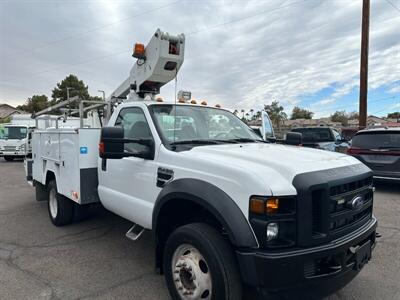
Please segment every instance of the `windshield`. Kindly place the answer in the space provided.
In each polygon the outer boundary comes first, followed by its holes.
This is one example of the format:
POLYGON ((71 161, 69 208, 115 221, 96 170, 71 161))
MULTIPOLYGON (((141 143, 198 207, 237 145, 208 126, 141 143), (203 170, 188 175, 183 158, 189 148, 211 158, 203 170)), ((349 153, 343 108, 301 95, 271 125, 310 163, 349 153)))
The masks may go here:
POLYGON ((27 128, 25 127, 19 127, 13 126, 11 127, 0 127, 0 139, 22 139, 26 138, 27 134, 27 128))
POLYGON ((354 136, 352 142, 352 146, 364 149, 371 149, 400 148, 400 131, 398 132, 372 132, 359 134, 354 136))
POLYGON ((251 129, 234 115, 228 111, 206 107, 183 105, 173 106, 175 105, 153 105, 149 107, 155 120, 159 133, 164 141, 169 144, 202 143, 206 144, 210 142, 245 142, 262 141, 258 135, 254 133, 251 129))
POLYGON ((295 128, 297 129, 292 129, 293 132, 298 132, 302 134, 302 141, 307 143, 308 142, 327 142, 334 141, 334 138, 329 128, 295 128))

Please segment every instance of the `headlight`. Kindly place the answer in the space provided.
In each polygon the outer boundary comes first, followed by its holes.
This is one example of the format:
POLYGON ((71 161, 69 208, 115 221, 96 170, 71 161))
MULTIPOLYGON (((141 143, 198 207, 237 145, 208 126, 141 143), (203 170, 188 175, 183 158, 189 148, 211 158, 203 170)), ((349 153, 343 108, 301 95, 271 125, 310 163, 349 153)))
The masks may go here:
POLYGON ((277 223, 269 223, 267 226, 267 241, 270 241, 276 239, 278 236, 279 231, 279 227, 277 223))
POLYGON ((295 245, 296 241, 296 214, 297 196, 276 196, 272 197, 260 196, 252 196, 249 200, 249 220, 254 232, 261 247, 268 248, 290 247, 295 245))

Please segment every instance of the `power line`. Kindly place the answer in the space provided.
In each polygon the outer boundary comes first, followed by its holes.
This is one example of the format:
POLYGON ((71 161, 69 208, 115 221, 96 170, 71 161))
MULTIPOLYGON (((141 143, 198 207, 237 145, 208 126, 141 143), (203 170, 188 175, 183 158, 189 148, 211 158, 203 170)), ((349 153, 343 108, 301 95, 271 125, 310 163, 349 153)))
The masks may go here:
POLYGON ((224 26, 235 23, 240 22, 253 17, 267 13, 272 13, 278 10, 294 5, 300 3, 305 2, 308 0, 303 0, 289 3, 286 5, 282 5, 288 1, 289 0, 284 0, 278 7, 271 9, 264 10, 257 13, 240 18, 225 22, 217 24, 201 29, 190 32, 186 34, 188 36, 206 31, 212 30, 221 26, 224 26))
MULTIPOLYGON (((355 103, 349 104, 336 106, 326 107, 325 109, 321 110, 315 110, 311 112, 318 113, 323 112, 327 112, 342 108, 345 108, 358 105, 358 102, 353 102, 355 103)), ((396 96, 389 96, 391 97, 377 98, 379 99, 368 100, 368 103, 372 103, 380 101, 385 101, 391 99, 395 99, 398 97, 396 96)))
MULTIPOLYGON (((122 22, 148 14, 152 13, 154 12, 165 8, 176 4, 182 0, 178 0, 171 3, 166 4, 153 9, 142 12, 126 18, 120 19, 116 21, 99 26, 91 28, 91 29, 74 34, 65 37, 60 39, 54 40, 43 45, 35 48, 31 50, 39 50, 54 46, 54 45, 83 36, 89 33, 102 30, 105 28, 109 27, 122 22)), ((15 56, 18 54, 11 54, 5 57, 6 58, 15 56)))
MULTIPOLYGON (((296 4, 307 1, 308 0, 304 0, 290 3, 284 6, 282 5, 288 0, 284 0, 278 7, 269 10, 265 10, 258 13, 247 16, 227 22, 217 24, 211 27, 195 31, 193 31, 185 35, 193 35, 199 33, 217 28, 229 24, 240 22, 255 16, 263 14, 270 12, 274 12, 280 9, 282 9, 290 6, 296 4)), ((68 64, 68 68, 70 66, 75 66, 84 64, 102 59, 123 53, 125 53, 130 52, 125 50, 126 51, 121 51, 98 57, 71 64, 68 64)), ((30 77, 50 72, 59 70, 65 68, 63 67, 58 67, 54 68, 26 75, 30 77)), ((173 3, 180 2, 178 1, 177 1, 173 3)))
POLYGON ((384 0, 395 9, 400 12, 400 8, 396 7, 391 1, 387 0, 384 0))

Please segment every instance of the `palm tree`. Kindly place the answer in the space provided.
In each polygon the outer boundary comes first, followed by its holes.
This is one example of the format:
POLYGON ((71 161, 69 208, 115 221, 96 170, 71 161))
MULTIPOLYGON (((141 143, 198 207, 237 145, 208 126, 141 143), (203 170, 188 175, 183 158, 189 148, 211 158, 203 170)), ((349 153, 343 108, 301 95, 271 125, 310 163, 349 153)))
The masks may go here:
POLYGON ((274 101, 269 105, 264 105, 264 109, 268 114, 271 120, 276 127, 280 130, 280 127, 282 123, 286 120, 287 120, 287 115, 284 111, 284 110, 283 106, 279 105, 279 101, 274 101))

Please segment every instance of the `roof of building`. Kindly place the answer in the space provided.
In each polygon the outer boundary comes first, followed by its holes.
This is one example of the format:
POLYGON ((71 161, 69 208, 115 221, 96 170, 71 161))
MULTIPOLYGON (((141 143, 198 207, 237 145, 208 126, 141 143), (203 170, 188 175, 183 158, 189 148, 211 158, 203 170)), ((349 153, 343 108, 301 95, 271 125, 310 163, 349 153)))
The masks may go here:
POLYGON ((8 104, 0 104, 0 119, 3 119, 8 117, 16 113, 21 113, 17 109, 12 106, 8 104))

